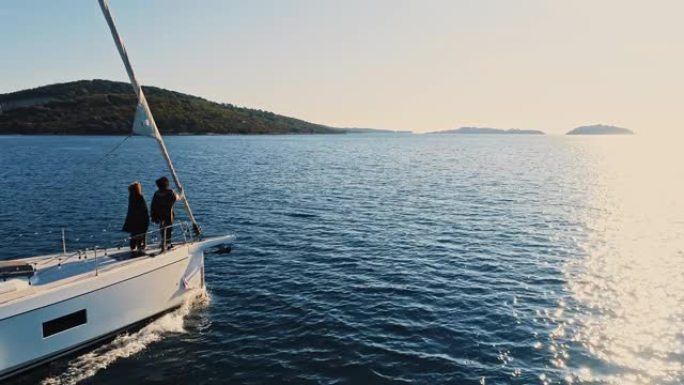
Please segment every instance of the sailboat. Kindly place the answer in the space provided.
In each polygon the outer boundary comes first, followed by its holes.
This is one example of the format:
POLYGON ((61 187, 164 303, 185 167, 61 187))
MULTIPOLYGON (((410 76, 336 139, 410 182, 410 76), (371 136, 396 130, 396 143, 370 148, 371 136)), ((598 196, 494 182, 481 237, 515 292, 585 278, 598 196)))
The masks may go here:
POLYGON ((181 231, 174 231, 182 238, 174 241, 174 248, 154 247, 148 248, 146 256, 132 258, 129 251, 120 247, 96 248, 68 252, 64 242, 62 251, 53 254, 0 262, 0 380, 98 343, 134 326, 148 321, 182 305, 191 298, 204 292, 204 254, 213 248, 227 249, 233 240, 232 234, 205 239, 196 220, 139 82, 136 77, 106 0, 98 0, 138 101, 132 133, 153 138, 158 144, 190 222, 176 225, 181 231))

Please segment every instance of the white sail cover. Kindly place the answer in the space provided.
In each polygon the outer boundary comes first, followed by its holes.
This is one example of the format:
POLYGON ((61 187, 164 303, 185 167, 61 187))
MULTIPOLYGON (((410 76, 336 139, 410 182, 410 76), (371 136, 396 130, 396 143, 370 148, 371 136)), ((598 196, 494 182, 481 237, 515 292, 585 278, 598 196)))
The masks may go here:
POLYGON ((132 86, 138 98, 139 103, 137 107, 132 130, 133 134, 148 136, 156 139, 160 147, 163 156, 167 164, 177 188, 181 193, 181 199, 184 204, 187 213, 193 225, 193 230, 197 235, 201 235, 201 230, 195 219, 175 170, 172 163, 167 150, 151 113, 142 89, 136 78, 131 64, 125 49, 124 43, 119 35, 109 8, 107 0, 99 0, 100 6, 124 65, 132 86))
POLYGON ((141 101, 137 106, 136 112, 133 125, 133 134, 152 137, 156 139, 160 138, 159 132, 153 124, 151 120, 146 111, 145 107, 141 101))

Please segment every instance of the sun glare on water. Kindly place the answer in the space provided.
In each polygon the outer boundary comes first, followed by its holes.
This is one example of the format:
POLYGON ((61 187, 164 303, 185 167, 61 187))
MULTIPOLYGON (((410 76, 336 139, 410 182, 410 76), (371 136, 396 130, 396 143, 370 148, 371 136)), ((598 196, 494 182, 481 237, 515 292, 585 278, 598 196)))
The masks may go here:
POLYGON ((679 171, 684 159, 683 153, 672 143, 643 141, 636 137, 579 139, 576 145, 579 151, 588 157, 593 179, 586 186, 586 206, 583 211, 587 237, 580 242, 584 253, 566 266, 569 300, 560 306, 566 313, 559 326, 564 332, 566 340, 558 345, 566 354, 556 366, 566 365, 570 368, 565 380, 569 383, 641 384, 681 384, 684 379, 684 237, 684 185, 679 171), (573 344, 582 353, 572 356, 573 344))

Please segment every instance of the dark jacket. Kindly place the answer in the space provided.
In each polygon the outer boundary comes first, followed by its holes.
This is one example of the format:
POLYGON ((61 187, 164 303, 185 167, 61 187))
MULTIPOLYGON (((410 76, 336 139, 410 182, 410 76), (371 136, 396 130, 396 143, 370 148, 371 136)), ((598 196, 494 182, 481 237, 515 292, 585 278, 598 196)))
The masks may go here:
POLYGON ((151 205, 151 217, 153 222, 158 223, 162 222, 169 224, 173 222, 175 214, 173 207, 176 200, 176 195, 173 190, 169 189, 167 190, 157 190, 153 197, 151 205))
POLYGON ((131 234, 141 234, 147 232, 149 225, 149 218, 147 206, 144 197, 140 195, 130 195, 127 215, 122 230, 131 234))

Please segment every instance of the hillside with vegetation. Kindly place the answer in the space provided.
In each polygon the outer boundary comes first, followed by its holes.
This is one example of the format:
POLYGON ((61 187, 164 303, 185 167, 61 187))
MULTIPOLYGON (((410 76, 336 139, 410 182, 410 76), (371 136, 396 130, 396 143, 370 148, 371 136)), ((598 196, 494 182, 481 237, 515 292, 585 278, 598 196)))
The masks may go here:
MULTIPOLYGON (((122 135, 130 134, 137 101, 129 83, 104 80, 83 80, 45 86, 0 95, 0 134, 48 134, 99 135, 103 134, 122 135)), ((143 86, 143 88, 158 126, 163 134, 317 134, 346 133, 344 129, 338 129, 260 110, 239 107, 229 104, 212 102, 202 98, 154 87, 143 86)))

